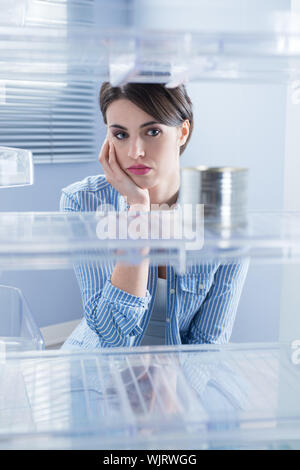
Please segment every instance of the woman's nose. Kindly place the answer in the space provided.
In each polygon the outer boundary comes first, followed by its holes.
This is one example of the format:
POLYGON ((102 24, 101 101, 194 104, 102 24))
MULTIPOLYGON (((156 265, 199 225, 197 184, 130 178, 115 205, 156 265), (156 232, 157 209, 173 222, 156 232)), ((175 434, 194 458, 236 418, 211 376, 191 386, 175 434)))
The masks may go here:
POLYGON ((137 158, 145 155, 145 152, 143 144, 140 139, 136 139, 131 141, 129 147, 128 156, 132 158, 137 158))

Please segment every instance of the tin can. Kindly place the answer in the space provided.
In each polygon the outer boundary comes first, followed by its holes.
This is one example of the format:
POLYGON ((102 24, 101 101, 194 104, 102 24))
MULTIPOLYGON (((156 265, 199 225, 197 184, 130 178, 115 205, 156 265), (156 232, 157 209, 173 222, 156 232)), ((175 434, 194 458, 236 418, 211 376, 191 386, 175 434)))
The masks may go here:
POLYGON ((232 231, 247 225, 247 212, 248 168, 228 167, 217 167, 197 166, 195 167, 185 167, 181 168, 181 176, 179 196, 179 202, 182 208, 186 204, 204 204, 204 221, 205 227, 225 233, 231 233, 232 231))

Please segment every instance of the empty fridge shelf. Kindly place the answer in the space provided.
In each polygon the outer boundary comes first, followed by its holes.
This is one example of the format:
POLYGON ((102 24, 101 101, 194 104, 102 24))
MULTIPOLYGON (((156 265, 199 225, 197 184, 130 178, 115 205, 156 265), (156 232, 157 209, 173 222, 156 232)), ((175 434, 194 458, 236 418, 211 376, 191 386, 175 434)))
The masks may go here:
MULTIPOLYGON (((106 226, 108 213, 84 212, 61 213, 57 212, 0 212, 0 270, 29 269, 52 269, 73 267, 74 263, 113 261, 120 260, 140 262, 143 257, 139 250, 147 245, 150 249, 149 258, 151 264, 159 265, 169 263, 180 269, 202 263, 215 261, 225 263, 239 262, 240 257, 251 257, 251 263, 297 263, 300 259, 300 212, 281 212, 248 212, 246 226, 226 233, 208 228, 204 225, 204 230, 193 234, 194 239, 188 239, 182 228, 182 235, 171 234, 169 238, 163 238, 160 234, 156 239, 148 230, 148 238, 142 234, 139 238, 130 238, 130 225, 134 217, 128 216, 128 222, 126 226, 128 230, 127 238, 121 237, 118 230, 110 234, 100 233, 99 226, 106 226), (194 245, 190 250, 189 245, 194 245)), ((120 226, 120 222, 125 213, 114 212, 116 227, 120 226)), ((164 211, 160 211, 158 224, 162 227, 164 211)))
POLYGON ((0 369, 0 448, 65 448, 128 449, 133 448, 156 449, 247 448, 285 448, 300 447, 300 372, 299 365, 293 363, 290 345, 285 344, 247 345, 162 347, 107 350, 99 352, 52 352, 9 354, 0 369))

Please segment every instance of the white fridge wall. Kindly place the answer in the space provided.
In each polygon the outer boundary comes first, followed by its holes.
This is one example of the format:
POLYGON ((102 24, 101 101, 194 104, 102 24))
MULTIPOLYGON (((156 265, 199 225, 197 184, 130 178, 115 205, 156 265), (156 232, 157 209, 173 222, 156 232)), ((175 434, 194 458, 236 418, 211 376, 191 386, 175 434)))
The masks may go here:
MULTIPOLYGON (((182 166, 206 165, 211 166, 241 166, 249 168, 249 209, 274 211, 283 209, 283 202, 286 102, 286 87, 282 85, 242 84, 226 84, 192 83, 187 87, 194 105, 195 125, 192 138, 181 161, 182 166)), ((281 279, 282 265, 265 266, 260 265, 250 267, 243 292, 231 341, 272 341, 278 339, 279 329, 281 279)))
MULTIPOLYGON (((300 192, 299 177, 300 157, 299 153, 300 135, 300 80, 298 81, 298 90, 289 87, 287 95, 286 122, 285 157, 284 188, 284 210, 295 211, 300 211, 300 192)), ((280 308, 280 341, 292 341, 300 339, 300 322, 299 307, 300 303, 299 276, 299 266, 282 266, 281 310, 280 308)), ((300 14, 300 4, 298 0, 292 0, 291 5, 291 9, 293 13, 300 14)))

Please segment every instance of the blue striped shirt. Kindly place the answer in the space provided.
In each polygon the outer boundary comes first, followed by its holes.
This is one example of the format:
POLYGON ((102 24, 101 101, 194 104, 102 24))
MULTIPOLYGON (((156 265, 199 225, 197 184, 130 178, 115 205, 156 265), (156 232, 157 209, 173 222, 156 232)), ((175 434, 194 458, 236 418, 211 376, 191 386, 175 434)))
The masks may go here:
MULTIPOLYGON (((165 340, 168 345, 176 344, 225 343, 229 341, 233 326, 241 293, 248 269, 250 259, 246 258, 235 264, 207 263, 192 266, 184 273, 179 274, 171 265, 167 265, 167 286, 166 329, 165 340)), ((154 303, 158 274, 158 266, 149 265, 149 270, 146 297, 139 297, 122 290, 112 284, 110 279, 116 263, 107 261, 102 263, 87 263, 73 266, 81 290, 84 318, 64 344, 63 348, 82 348, 86 349, 97 348, 139 346, 149 323, 154 303)), ((63 189, 60 204, 60 211, 95 211, 107 205, 117 211, 123 211, 128 209, 125 198, 107 181, 105 175, 90 176, 63 189)))

